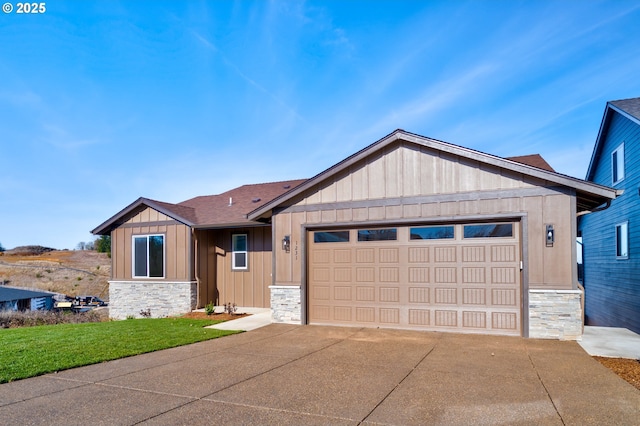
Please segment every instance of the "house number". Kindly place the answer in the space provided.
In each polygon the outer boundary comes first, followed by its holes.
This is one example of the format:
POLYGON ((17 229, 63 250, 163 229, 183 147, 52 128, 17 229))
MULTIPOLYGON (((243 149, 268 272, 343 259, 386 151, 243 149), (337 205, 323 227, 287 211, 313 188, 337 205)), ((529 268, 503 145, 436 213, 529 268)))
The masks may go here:
POLYGON ((295 260, 298 260, 298 243, 296 240, 294 251, 295 256, 295 260))

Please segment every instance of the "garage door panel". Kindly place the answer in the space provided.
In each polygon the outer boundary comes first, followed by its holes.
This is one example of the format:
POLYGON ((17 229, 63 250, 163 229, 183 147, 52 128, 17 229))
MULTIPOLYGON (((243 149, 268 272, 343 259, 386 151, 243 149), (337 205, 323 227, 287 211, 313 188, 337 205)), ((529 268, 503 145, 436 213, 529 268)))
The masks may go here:
POLYGON ((471 311, 462 311, 462 324, 464 328, 470 328, 485 329, 486 325, 487 313, 485 312, 471 311))
POLYGON ((520 335, 521 322, 520 255, 518 223, 514 223, 513 236, 495 238, 463 237, 463 225, 448 226, 444 239, 425 239, 434 235, 428 231, 420 233, 424 239, 410 238, 409 228, 398 227, 397 240, 371 240, 372 231, 367 230, 369 241, 358 240, 356 230, 342 231, 351 238, 334 241, 315 243, 312 230, 309 236, 308 294, 309 322, 317 324, 336 324, 482 333, 520 335))
POLYGON ((462 305, 486 305, 486 288, 462 288, 462 305))
POLYGON ((409 287, 408 292, 409 293, 408 302, 411 303, 430 304, 430 287, 409 287))
POLYGON ((371 302, 375 301, 376 292, 376 288, 372 286, 356 286, 356 301, 361 302, 371 302))
POLYGON ((457 268, 453 267, 437 267, 433 270, 435 270, 435 278, 434 283, 457 283, 457 268))

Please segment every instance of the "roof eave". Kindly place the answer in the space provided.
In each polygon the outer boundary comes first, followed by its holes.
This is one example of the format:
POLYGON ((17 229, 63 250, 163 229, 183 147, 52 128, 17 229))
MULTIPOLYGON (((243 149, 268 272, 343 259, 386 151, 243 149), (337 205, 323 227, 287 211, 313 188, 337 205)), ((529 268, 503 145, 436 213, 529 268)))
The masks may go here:
POLYGON ((91 233, 95 235, 109 235, 112 229, 118 226, 119 222, 122 218, 135 212, 143 206, 150 207, 171 218, 188 226, 193 227, 194 225, 192 222, 177 214, 168 210, 154 201, 143 197, 140 197, 135 201, 92 230, 91 233))

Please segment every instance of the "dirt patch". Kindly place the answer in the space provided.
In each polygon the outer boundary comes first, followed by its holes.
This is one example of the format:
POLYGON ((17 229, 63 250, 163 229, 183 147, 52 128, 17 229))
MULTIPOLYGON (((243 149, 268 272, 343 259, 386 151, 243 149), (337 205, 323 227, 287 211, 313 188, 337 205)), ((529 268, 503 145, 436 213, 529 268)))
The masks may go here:
POLYGON ((228 321, 237 319, 248 316, 251 314, 241 313, 234 314, 222 313, 217 313, 210 315, 208 315, 204 312, 195 311, 182 315, 183 318, 200 319, 212 320, 221 321, 228 321))
POLYGON ((594 356, 593 358, 600 362, 604 366, 610 369, 620 377, 635 387, 640 391, 640 361, 638 360, 619 358, 611 358, 594 356))
POLYGON ((38 289, 73 296, 90 295, 99 297, 104 300, 108 300, 108 282, 111 272, 111 260, 106 254, 93 251, 43 250, 34 250, 30 253, 10 251, 0 257, 0 282, 10 286, 38 289))

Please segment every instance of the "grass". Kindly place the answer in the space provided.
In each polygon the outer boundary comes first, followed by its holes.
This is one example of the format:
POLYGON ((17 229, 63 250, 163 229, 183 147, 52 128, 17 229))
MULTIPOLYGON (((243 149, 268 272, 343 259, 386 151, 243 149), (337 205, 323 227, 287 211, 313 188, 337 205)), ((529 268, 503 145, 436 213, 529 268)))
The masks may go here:
POLYGON ((237 333, 238 332, 202 328, 219 321, 180 318, 164 318, 160 319, 145 319, 77 324, 63 324, 0 330, 0 383, 8 382, 58 371, 198 342, 237 333))

